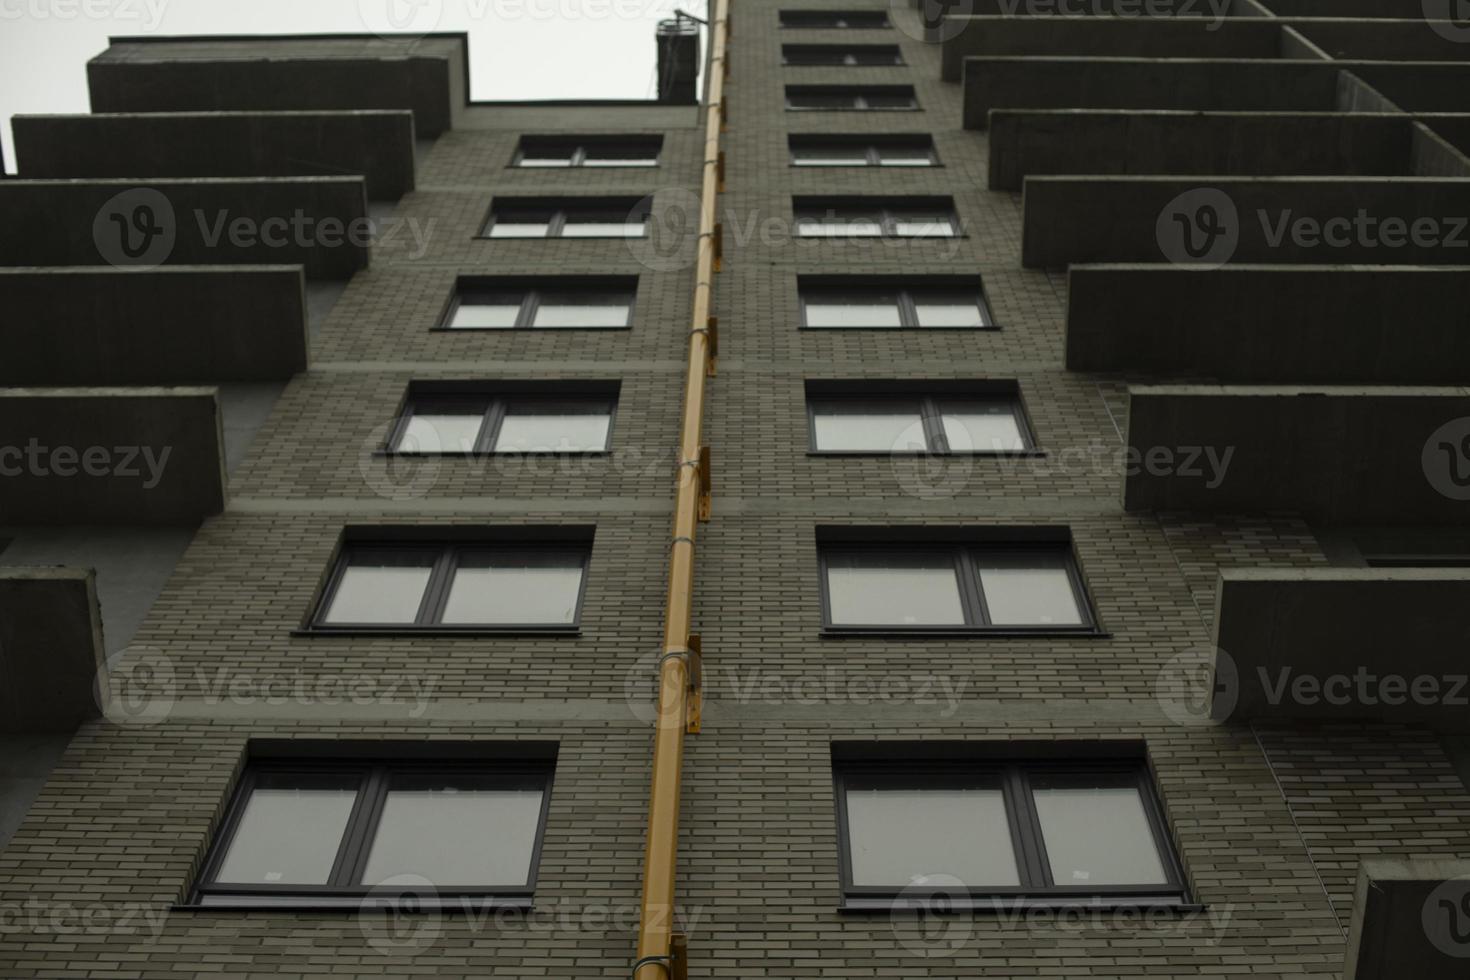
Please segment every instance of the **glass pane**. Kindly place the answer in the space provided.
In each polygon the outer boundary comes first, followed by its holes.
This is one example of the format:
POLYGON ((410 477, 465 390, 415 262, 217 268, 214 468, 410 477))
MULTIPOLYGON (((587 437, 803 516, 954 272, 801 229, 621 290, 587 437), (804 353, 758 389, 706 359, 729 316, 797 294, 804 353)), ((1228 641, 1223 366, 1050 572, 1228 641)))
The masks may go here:
POLYGON ((250 795, 236 831, 214 879, 215 883, 285 885, 328 885, 330 875, 357 793, 356 780, 340 786, 317 788, 256 788, 250 795))
POLYGON ((951 237, 955 234, 952 220, 945 216, 901 216, 894 219, 895 235, 902 237, 951 237))
POLYGON ((567 407, 556 409, 540 409, 534 406, 512 406, 508 410, 497 435, 494 448, 496 452, 600 452, 606 449, 610 415, 602 409, 577 411, 567 407))
POLYGON ((565 625, 574 623, 583 570, 580 562, 564 559, 563 565, 532 557, 508 555, 465 556, 454 577, 442 621, 447 624, 487 624, 565 625))
POLYGON ((416 412, 411 417, 395 447, 396 451, 406 453, 467 452, 473 451, 484 420, 483 414, 438 414, 431 412, 420 414, 416 412))
POLYGON ((462 302, 455 311, 449 325, 452 328, 514 328, 521 308, 520 301, 481 303, 462 302))
POLYGON ((948 555, 921 556, 840 554, 829 556, 827 574, 831 622, 835 625, 867 626, 872 625, 914 626, 925 625, 964 625, 965 621, 953 559, 948 555))
POLYGON ((1060 563, 1028 566, 1019 562, 995 563, 982 558, 977 562, 982 586, 992 624, 1004 626, 1076 626, 1084 623, 1068 571, 1060 563))
POLYGON ((1106 787, 1048 786, 1035 779, 1033 791, 1054 883, 1061 886, 1167 885, 1168 879, 1146 816, 1145 805, 1136 787, 1106 787))
POLYGON ((925 452, 928 448, 918 407, 829 403, 818 405, 814 410, 815 448, 826 451, 865 451, 902 453, 925 452))
POLYGON ((876 218, 863 217, 821 216, 823 217, 797 217, 797 235, 804 237, 875 237, 882 234, 881 223, 876 218))
POLYGON ((902 326, 897 298, 872 296, 845 300, 834 298, 826 298, 808 301, 805 306, 807 327, 852 328, 894 328, 902 326))
POLYGON ((625 147, 590 147, 586 149, 584 165, 588 167, 651 167, 657 164, 655 151, 649 150, 638 150, 625 147))
POLYGON ((529 882, 544 793, 538 789, 466 789, 447 781, 433 788, 389 789, 361 882, 372 887, 400 876, 418 876, 440 888, 486 886, 525 887, 529 882))
POLYGON ((959 300, 925 299, 922 295, 915 298, 915 306, 920 327, 943 328, 976 328, 990 325, 988 317, 977 300, 959 300))
POLYGON ((628 325, 630 303, 626 301, 614 302, 604 298, 580 300, 574 297, 561 296, 545 298, 537 307, 532 326, 544 328, 577 327, 596 328, 620 328, 628 325))
POLYGON ((857 95, 849 93, 822 93, 800 92, 798 93, 788 93, 788 104, 791 108, 814 109, 851 109, 857 106, 857 95))
POLYGON ((528 153, 521 158, 517 165, 523 167, 558 167, 565 168, 571 166, 570 154, 562 156, 547 152, 545 153, 528 153))
MULTIPOLYGON (((963 788, 928 789, 849 789, 846 794, 853 883, 858 886, 903 886, 924 884, 927 876, 950 876, 969 888, 1019 886, 1020 878, 1001 789, 963 788)), ((955 884, 942 878, 935 885, 955 884)))
POLYGON ((328 623, 385 624, 411 624, 415 621, 432 569, 432 561, 422 557, 402 558, 384 557, 354 557, 342 575, 323 620, 328 623))
POLYGON ((881 165, 886 166, 916 166, 921 167, 933 165, 932 152, 926 148, 880 147, 879 154, 881 165))
POLYGON ((894 108, 907 109, 916 107, 916 102, 913 95, 905 93, 895 93, 869 92, 864 94, 864 100, 868 107, 876 109, 890 109, 894 108))
POLYGON ((644 224, 640 221, 604 221, 569 219, 563 228, 562 237, 641 237, 644 233, 644 224))
POLYGON ((489 236, 493 238, 545 238, 550 226, 548 221, 500 221, 496 220, 491 226, 489 236))
POLYGON ((793 149, 793 162, 799 166, 861 166, 867 164, 867 155, 864 147, 844 147, 830 146, 828 147, 798 147, 793 149))
POLYGON ((942 423, 951 450, 959 452, 975 451, 988 452, 1024 450, 1026 446, 1014 406, 1003 402, 976 402, 972 403, 948 403, 941 406, 942 423))

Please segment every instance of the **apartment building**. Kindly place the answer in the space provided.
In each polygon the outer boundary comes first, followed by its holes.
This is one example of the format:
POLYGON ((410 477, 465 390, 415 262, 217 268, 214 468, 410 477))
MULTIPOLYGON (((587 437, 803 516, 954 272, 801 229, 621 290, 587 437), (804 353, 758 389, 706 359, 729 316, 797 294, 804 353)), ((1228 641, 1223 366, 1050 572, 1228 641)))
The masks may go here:
POLYGON ((868 0, 720 0, 701 32, 686 18, 660 26, 658 98, 639 102, 471 102, 465 35, 120 39, 87 64, 92 114, 14 118, 17 176, 0 182, 0 306, 11 312, 0 372, 0 840, 0 977, 996 978, 1456 978, 1470 975, 1470 727, 1461 611, 1470 597, 1470 339, 1470 24, 1410 0, 881 4, 868 0))

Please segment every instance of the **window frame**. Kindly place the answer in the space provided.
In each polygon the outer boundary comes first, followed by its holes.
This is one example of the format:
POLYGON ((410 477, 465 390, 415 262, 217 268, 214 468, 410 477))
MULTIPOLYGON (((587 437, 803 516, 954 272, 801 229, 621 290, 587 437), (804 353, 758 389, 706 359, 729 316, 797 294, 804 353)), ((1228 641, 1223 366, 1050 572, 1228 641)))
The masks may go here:
POLYGON ((1186 906, 1190 901, 1190 890, 1153 776, 1144 759, 1000 758, 939 759, 916 753, 914 758, 832 760, 839 855, 839 878, 843 911, 890 911, 896 908, 977 909, 1087 905, 1186 906), (1009 834, 1021 883, 1017 886, 957 889, 940 885, 933 888, 854 885, 847 793, 852 783, 918 789, 947 786, 997 786, 1003 791, 1009 834), (1032 792, 1032 779, 1040 774, 1081 777, 1093 781, 1104 778, 1138 790, 1153 842, 1168 880, 1165 886, 1143 885, 1096 887, 1085 885, 1056 885, 1052 876, 1042 827, 1032 792))
POLYGON ((522 201, 511 199, 503 203, 492 202, 474 238, 478 240, 504 242, 549 241, 604 241, 619 240, 628 241, 646 239, 652 211, 650 197, 644 197, 626 206, 604 199, 566 202, 522 201), (641 207, 642 233, 638 235, 583 235, 567 236, 563 234, 567 224, 576 223, 601 214, 622 215, 625 226, 635 213, 634 207, 641 207), (496 236, 492 234, 493 228, 500 223, 519 223, 523 220, 547 223, 547 233, 542 236, 496 236), (528 219, 508 219, 501 211, 535 215, 528 219))
POLYGON ((552 634, 579 634, 589 581, 592 546, 591 539, 573 538, 551 540, 537 537, 491 540, 463 538, 379 539, 360 537, 342 542, 332 556, 331 564, 299 634, 309 635, 552 634), (465 554, 482 552, 512 555, 534 554, 543 557, 577 557, 581 575, 572 620, 566 623, 443 623, 442 617, 456 574, 465 554), (429 576, 413 623, 359 623, 327 622, 325 618, 354 556, 365 553, 416 553, 432 558, 429 576))
POLYGON ((869 30, 892 29, 892 24, 886 10, 837 10, 831 11, 816 9, 783 9, 778 12, 778 22, 781 29, 810 30, 869 30), (843 19, 852 17, 868 19, 869 23, 852 24, 842 23, 843 19), (805 23, 791 23, 790 19, 801 19, 809 16, 814 22, 805 23), (828 22, 822 23, 815 22, 823 17, 828 22))
POLYGON ((848 285, 817 282, 804 285, 798 280, 798 296, 800 328, 817 332, 840 331, 876 331, 911 330, 924 332, 933 331, 980 331, 1000 329, 982 283, 968 284, 951 287, 940 285, 892 286, 876 285, 866 282, 848 285), (894 293, 900 321, 898 326, 861 326, 819 327, 811 325, 808 310, 809 299, 821 295, 859 298, 894 293), (977 306, 987 322, 977 327, 946 326, 926 327, 919 323, 917 310, 925 297, 936 297, 945 294, 969 296, 972 289, 977 306))
POLYGON ((931 136, 927 134, 895 134, 886 136, 881 134, 855 136, 840 134, 809 134, 793 134, 788 137, 788 159, 790 167, 808 169, 849 168, 870 167, 903 170, 920 170, 944 167, 931 136), (863 163, 803 163, 798 161, 798 151, 805 149, 827 150, 846 149, 862 149, 865 159, 863 163), (885 148, 891 150, 897 149, 926 150, 929 163, 921 165, 883 164, 882 153, 885 148))
POLYGON ((796 238, 807 240, 824 240, 837 241, 852 239, 908 241, 943 241, 968 238, 952 199, 947 206, 939 205, 914 205, 908 208, 886 204, 865 205, 856 203, 845 203, 838 205, 800 205, 793 201, 793 231, 796 238), (809 213, 815 212, 841 219, 845 208, 855 218, 871 218, 879 225, 880 233, 876 235, 856 235, 852 234, 814 235, 801 233, 800 227, 802 220, 810 220, 809 213), (900 235, 895 232, 899 222, 932 209, 936 217, 946 218, 952 230, 952 235, 900 235))
POLYGON ((633 326, 637 296, 636 280, 626 283, 583 283, 571 282, 559 289, 552 283, 539 282, 520 286, 506 284, 503 288, 493 284, 479 283, 462 277, 457 281, 446 306, 433 330, 454 333, 509 333, 523 331, 583 330, 592 332, 626 330, 633 326), (626 298, 627 314, 623 326, 604 327, 583 325, 555 326, 537 326, 534 321, 537 314, 549 297, 595 297, 626 298), (520 306, 515 323, 508 327, 455 327, 450 324, 469 296, 497 296, 507 297, 520 296, 520 306))
POLYGON ((906 66, 901 47, 897 44, 831 44, 809 43, 782 43, 782 66, 787 67, 864 67, 881 68, 906 66), (825 55, 840 56, 838 60, 801 60, 803 56, 820 57, 825 55), (891 55, 893 60, 859 60, 864 53, 883 59, 891 55))
POLYGON ((637 153, 652 153, 651 163, 641 164, 595 166, 589 169, 617 169, 646 170, 660 167, 662 162, 663 140, 661 136, 643 137, 632 136, 614 137, 576 136, 568 137, 521 135, 507 168, 534 170, 565 170, 585 168, 589 149, 631 150, 637 153), (563 147, 569 150, 567 166, 524 164, 529 149, 534 150, 538 147, 555 149, 559 153, 563 147))
POLYGON ((190 906, 213 909, 272 909, 394 907, 409 900, 415 908, 503 907, 530 908, 537 882, 547 828, 555 765, 554 761, 526 758, 463 760, 404 757, 398 758, 264 758, 248 760, 230 796, 191 893, 190 906), (507 785, 540 786, 542 794, 541 808, 525 886, 459 886, 440 888, 405 899, 407 891, 352 883, 366 868, 393 776, 457 776, 503 779, 507 785), (215 880, 239 830, 252 792, 263 775, 302 777, 303 781, 358 777, 356 795, 335 854, 328 883, 287 885, 220 883, 215 880))
POLYGON ((411 384, 403 399, 383 445, 375 455, 398 457, 562 456, 576 457, 603 456, 611 454, 617 417, 618 393, 612 386, 600 384, 590 391, 589 386, 575 382, 538 384, 533 388, 482 386, 471 384, 411 384), (594 406, 607 408, 608 429, 603 448, 598 450, 498 450, 494 448, 510 406, 528 403, 542 405, 594 406), (406 452, 397 447, 410 425, 420 403, 437 401, 448 402, 483 403, 481 428, 475 446, 469 450, 440 450, 432 452, 406 452))
POLYGON ((956 542, 924 541, 843 540, 818 542, 818 579, 822 636, 995 636, 1006 637, 1059 636, 1099 637, 1103 634, 1071 541, 986 541, 968 540, 956 542), (833 621, 829 572, 833 556, 841 554, 908 556, 947 556, 952 559, 964 624, 841 624, 833 621), (1081 622, 1077 624, 1041 624, 1037 625, 993 624, 979 572, 980 556, 990 559, 1050 559, 1036 567, 1052 567, 1058 561, 1066 573, 1081 622))
POLYGON ((847 457, 989 456, 996 457, 1025 457, 1039 455, 1037 441, 1018 389, 1003 390, 994 387, 965 394, 958 391, 926 391, 923 385, 915 385, 912 394, 891 393, 859 395, 834 394, 808 388, 806 399, 807 405, 809 455, 847 457), (823 449, 818 445, 817 418, 819 407, 833 404, 882 407, 917 407, 927 447, 921 451, 901 452, 879 450, 823 449), (964 401, 1003 403, 1010 407, 1023 444, 1020 449, 951 449, 943 423, 943 405, 964 401))
POLYGON ((812 85, 786 85, 783 91, 784 106, 786 111, 801 112, 902 112, 923 111, 913 85, 864 86, 812 85), (793 96, 805 95, 850 95, 853 103, 843 106, 805 106, 793 104, 793 96), (880 93, 907 94, 911 104, 901 106, 872 105, 868 103, 868 96, 880 93))

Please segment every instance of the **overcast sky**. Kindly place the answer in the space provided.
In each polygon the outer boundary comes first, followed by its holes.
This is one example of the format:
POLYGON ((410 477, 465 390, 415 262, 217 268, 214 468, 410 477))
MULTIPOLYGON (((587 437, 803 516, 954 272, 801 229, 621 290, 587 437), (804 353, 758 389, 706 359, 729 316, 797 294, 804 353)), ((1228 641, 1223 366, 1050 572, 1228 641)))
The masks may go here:
POLYGON ((108 36, 149 35, 316 33, 469 31, 472 99, 651 98, 656 61, 654 26, 677 6, 705 17, 705 0, 0 0, 0 109, 7 169, 14 173, 15 159, 9 124, 12 115, 31 113, 81 113, 89 111, 85 63, 106 48, 108 36))

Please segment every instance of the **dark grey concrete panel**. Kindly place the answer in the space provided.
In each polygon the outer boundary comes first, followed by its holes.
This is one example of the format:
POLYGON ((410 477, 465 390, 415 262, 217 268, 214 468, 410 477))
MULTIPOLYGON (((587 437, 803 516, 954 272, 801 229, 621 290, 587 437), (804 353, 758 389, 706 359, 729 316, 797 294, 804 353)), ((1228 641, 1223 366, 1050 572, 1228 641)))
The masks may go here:
POLYGON ((1457 855, 1441 860, 1395 860, 1375 857, 1360 863, 1343 980, 1465 980, 1468 916, 1470 908, 1470 863, 1457 855))
POLYGON ((1263 0, 1273 13, 1281 17, 1338 18, 1423 19, 1425 9, 1423 0, 1263 0))
POLYGON ((0 385, 133 385, 271 381, 288 379, 307 367, 306 303, 303 273, 298 266, 171 267, 140 269, 98 267, 0 269, 0 308, 7 312, 0 331, 6 356, 0 359, 0 385))
POLYGON ((1459 113, 1470 112, 1470 62, 1411 62, 1341 61, 1336 63, 1348 69, 1403 110, 1410 112, 1438 112, 1459 113))
POLYGON ((64 733, 100 713, 93 687, 103 662, 102 626, 93 573, 88 569, 0 567, 0 733, 64 733))
POLYGON ((0 230, 0 266, 301 264, 309 278, 346 279, 368 264, 370 232, 364 183, 360 177, 254 178, 250 179, 0 181, 0 210, 7 218, 0 230))
POLYGON ((244 110, 412 109, 418 135, 432 139, 450 128, 467 101, 466 38, 462 34, 391 40, 375 36, 119 39, 87 65, 93 113, 244 110))
POLYGON ((1274 58, 1279 56, 1280 26, 1266 19, 1238 19, 1218 21, 1200 16, 1163 18, 1111 18, 1091 16, 1061 17, 952 17, 945 18, 942 47, 941 78, 955 83, 961 80, 963 58, 975 56, 1062 56, 1172 58, 1274 58))
POLYGON ((414 188, 414 150, 413 113, 406 111, 342 111, 338 112, 186 113, 48 116, 15 116, 12 121, 19 175, 24 178, 215 177, 364 176, 369 198, 395 200, 414 188))
POLYGON ((1449 732, 1470 732, 1470 683, 1464 652, 1470 641, 1470 621, 1458 613, 1470 604, 1470 570, 1462 569, 1222 569, 1216 591, 1216 718, 1232 721, 1384 722, 1422 725, 1449 732))
POLYGON ((1322 112, 1336 109, 1338 65, 1319 61, 1273 61, 1135 58, 981 57, 964 59, 964 127, 985 130, 991 109, 1152 109, 1322 112))
POLYGON ((1470 179, 1285 177, 1200 179, 1164 177, 1039 177, 1027 178, 1024 193, 1023 265, 1028 268, 1059 268, 1078 263, 1147 262, 1210 258, 1210 262, 1402 265, 1470 265, 1470 179), (1218 233, 1202 233, 1193 223, 1196 207, 1207 205, 1219 216, 1218 233), (1186 251, 1182 236, 1186 227, 1197 253, 1186 251), (1417 237, 1412 233, 1416 222, 1433 221, 1434 227, 1422 226, 1417 237), (1180 198, 1195 192, 1211 195, 1207 198, 1180 198), (1183 213, 1185 226, 1173 219, 1183 213))
POLYGON ((1464 28, 1452 23, 1446 24, 1443 30, 1436 30, 1424 20, 1424 7, 1411 20, 1370 19, 1351 20, 1292 21, 1292 27, 1332 58, 1347 60, 1415 61, 1470 61, 1470 46, 1455 38, 1464 28))
POLYGON ((1459 388, 1242 387, 1182 385, 1131 387, 1127 439, 1131 459, 1124 480, 1124 504, 1128 511, 1180 511, 1204 513, 1293 512, 1322 524, 1462 526, 1470 521, 1470 504, 1454 480, 1462 477, 1463 460, 1445 458, 1440 445, 1458 438, 1456 425, 1470 426, 1470 390, 1459 388))
POLYGON ((1059 110, 1041 111, 997 110, 991 113, 990 188, 1020 191, 1024 176, 1060 174, 1388 175, 1410 173, 1414 124, 1402 116, 1277 113, 1208 113, 1150 110, 1059 110))
POLYGON ((1228 266, 1218 269, 1161 264, 1072 266, 1069 275, 1066 362, 1068 370, 1209 379, 1225 383, 1383 384, 1440 385, 1463 382, 1470 359, 1470 267, 1426 268, 1343 266, 1228 266))
POLYGON ((213 388, 0 388, 0 512, 13 525, 113 524, 188 526, 224 509, 225 485, 222 430, 217 396, 213 388))

